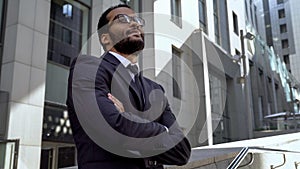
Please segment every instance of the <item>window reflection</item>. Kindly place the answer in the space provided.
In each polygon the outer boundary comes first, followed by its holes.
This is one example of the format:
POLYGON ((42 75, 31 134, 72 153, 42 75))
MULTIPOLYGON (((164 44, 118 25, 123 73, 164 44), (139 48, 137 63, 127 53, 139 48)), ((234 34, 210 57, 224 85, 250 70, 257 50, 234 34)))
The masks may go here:
POLYGON ((69 66, 69 59, 72 60, 72 58, 77 56, 82 50, 83 45, 86 43, 88 36, 88 26, 89 28, 88 19, 89 9, 85 6, 74 1, 69 1, 66 4, 65 1, 59 0, 51 0, 50 21, 49 35, 48 52, 48 60, 52 61, 65 66, 69 66))
POLYGON ((63 15, 68 18, 71 18, 72 16, 72 5, 70 4, 64 4, 63 7, 63 15))

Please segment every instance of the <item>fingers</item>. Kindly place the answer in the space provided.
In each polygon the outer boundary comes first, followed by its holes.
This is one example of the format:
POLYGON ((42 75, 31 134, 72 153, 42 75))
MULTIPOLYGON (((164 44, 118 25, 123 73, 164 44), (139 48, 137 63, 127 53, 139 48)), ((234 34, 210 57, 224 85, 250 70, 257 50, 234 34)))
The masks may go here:
POLYGON ((121 102, 111 94, 109 92, 108 94, 108 98, 115 104, 120 104, 121 102))
POLYGON ((108 97, 114 104, 118 110, 120 112, 124 112, 125 110, 124 111, 124 107, 122 103, 123 102, 120 102, 117 98, 112 95, 113 94, 108 93, 108 97))

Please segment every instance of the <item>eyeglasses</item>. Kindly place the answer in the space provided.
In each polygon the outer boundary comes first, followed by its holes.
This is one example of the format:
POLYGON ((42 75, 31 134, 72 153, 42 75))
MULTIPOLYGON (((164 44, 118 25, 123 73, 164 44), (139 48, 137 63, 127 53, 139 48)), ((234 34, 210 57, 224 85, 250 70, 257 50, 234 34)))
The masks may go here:
POLYGON ((143 26, 141 27, 145 26, 145 20, 143 18, 136 16, 129 16, 125 14, 120 14, 116 15, 112 21, 116 20, 117 18, 119 22, 122 23, 128 23, 128 24, 132 21, 136 22, 137 23, 141 26, 143 26))

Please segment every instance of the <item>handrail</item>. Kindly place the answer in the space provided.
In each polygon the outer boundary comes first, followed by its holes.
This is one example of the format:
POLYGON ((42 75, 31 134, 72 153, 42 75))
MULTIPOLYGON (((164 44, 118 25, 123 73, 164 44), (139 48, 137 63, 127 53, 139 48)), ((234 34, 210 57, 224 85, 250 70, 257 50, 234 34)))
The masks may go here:
POLYGON ((254 157, 253 153, 249 153, 251 157, 249 162, 243 165, 237 167, 237 168, 241 168, 247 166, 252 165, 253 161, 254 161, 254 157))
POLYGON ((249 150, 249 149, 248 147, 244 147, 234 159, 229 165, 227 168, 228 169, 236 169, 240 164, 246 156, 249 150))
POLYGON ((300 151, 293 151, 289 150, 277 149, 271 148, 257 147, 250 147, 251 152, 253 152, 253 150, 261 150, 265 152, 271 152, 286 153, 295 153, 300 154, 300 151))
POLYGON ((277 166, 271 165, 271 169, 275 169, 278 168, 282 166, 286 163, 286 158, 284 153, 283 155, 283 159, 284 159, 283 163, 277 166))
POLYGON ((12 139, 14 140, 0 140, 0 144, 3 143, 5 144, 10 143, 14 143, 14 147, 13 152, 11 155, 13 158, 12 169, 17 169, 18 161, 19 146, 19 142, 21 142, 17 139, 12 139))
MULTIPOLYGON (((274 169, 284 166, 286 162, 286 158, 285 153, 295 153, 300 154, 300 152, 298 151, 293 151, 278 149, 269 148, 257 147, 244 147, 239 153, 230 164, 227 168, 228 169, 234 169, 244 167, 252 164, 254 160, 253 152, 254 153, 258 151, 269 152, 271 152, 282 153, 283 157, 283 163, 279 165, 275 166, 273 165, 269 166, 272 168, 270 169, 274 169), (239 166, 243 160, 247 155, 249 153, 251 155, 250 160, 248 163, 243 165, 239 166)), ((296 169, 300 163, 294 162, 296 169)))

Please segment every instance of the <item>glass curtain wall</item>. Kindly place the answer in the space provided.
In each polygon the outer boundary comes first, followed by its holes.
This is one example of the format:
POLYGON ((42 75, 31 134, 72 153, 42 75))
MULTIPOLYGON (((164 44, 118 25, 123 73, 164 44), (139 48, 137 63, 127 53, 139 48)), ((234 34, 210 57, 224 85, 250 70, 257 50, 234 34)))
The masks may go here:
POLYGON ((66 105, 67 89, 67 82, 70 64, 73 58, 78 56, 79 52, 88 53, 89 45, 86 45, 89 35, 90 24, 89 23, 91 0, 52 0, 51 2, 48 47, 46 78, 46 86, 45 101, 42 138, 43 142, 42 147, 40 168, 43 169, 58 168, 76 166, 76 153, 74 144, 66 105))

